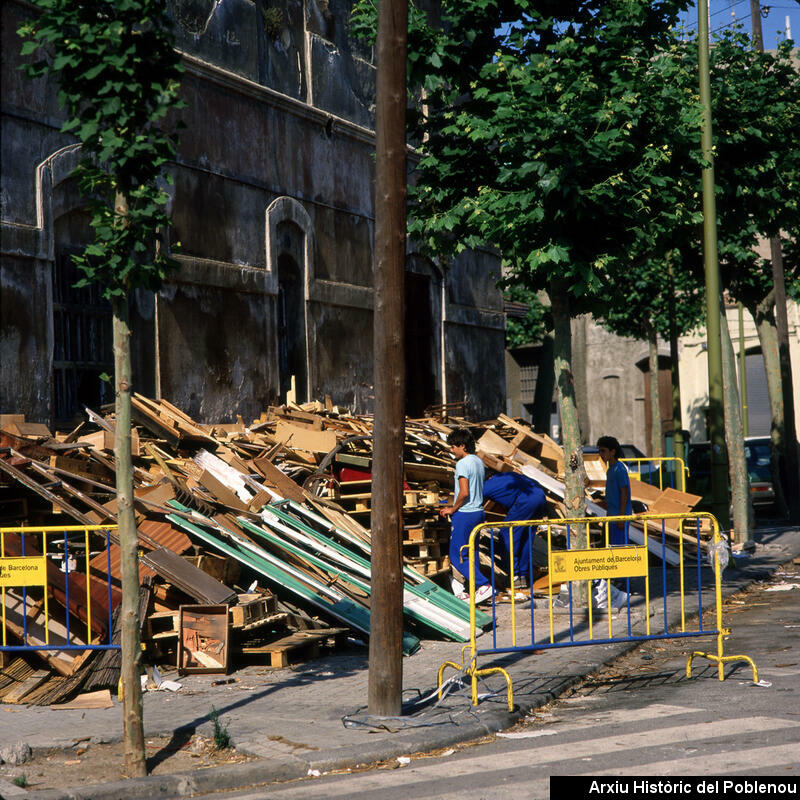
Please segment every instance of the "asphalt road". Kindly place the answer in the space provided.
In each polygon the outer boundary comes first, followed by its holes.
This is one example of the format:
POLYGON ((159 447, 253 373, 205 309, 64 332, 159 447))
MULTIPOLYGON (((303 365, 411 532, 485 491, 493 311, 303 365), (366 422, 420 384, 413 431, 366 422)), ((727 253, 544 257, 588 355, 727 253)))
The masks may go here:
POLYGON ((332 800, 354 796, 364 800, 414 800, 418 798, 448 800, 494 800, 501 797, 528 800, 550 797, 549 776, 591 774, 613 782, 613 776, 677 776, 698 775, 775 777, 800 784, 800 564, 781 569, 769 582, 757 585, 726 603, 725 624, 733 630, 725 648, 726 655, 745 653, 756 661, 762 686, 753 685, 751 669, 743 661, 727 667, 725 682, 718 681, 716 666, 696 658, 691 680, 684 675, 688 648, 713 649, 715 643, 680 640, 649 642, 585 681, 571 696, 558 700, 509 731, 481 742, 434 754, 411 756, 408 765, 395 762, 357 773, 324 775, 300 781, 203 796, 207 798, 298 800, 332 800))

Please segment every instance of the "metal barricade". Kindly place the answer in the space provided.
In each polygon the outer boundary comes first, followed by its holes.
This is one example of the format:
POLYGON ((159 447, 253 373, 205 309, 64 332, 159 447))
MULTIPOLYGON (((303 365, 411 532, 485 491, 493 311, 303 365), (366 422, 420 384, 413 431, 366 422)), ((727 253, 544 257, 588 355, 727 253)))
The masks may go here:
POLYGON ((689 470, 681 457, 644 457, 640 458, 622 458, 621 461, 630 467, 629 472, 631 477, 655 486, 655 478, 657 473, 659 489, 663 490, 665 486, 665 471, 668 477, 667 488, 677 489, 682 492, 686 492, 686 479, 689 474, 689 470), (658 465, 657 469, 653 469, 654 464, 658 465))
POLYGON ((116 530, 117 525, 87 526, 10 527, 0 529, 0 596, 2 600, 2 638, 0 642, 0 652, 55 651, 73 651, 119 649, 112 641, 112 615, 113 599, 111 577, 111 532, 116 530), (105 550, 105 559, 100 558, 103 568, 96 570, 102 575, 94 575, 90 562, 93 543, 100 556, 105 550), (9 644, 11 638, 21 640, 22 644, 9 644), (82 557, 73 558, 72 553, 83 551, 82 557))
POLYGON ((469 541, 471 642, 461 650, 461 663, 446 660, 439 669, 438 684, 441 691, 444 669, 451 667, 471 677, 473 705, 478 705, 478 677, 501 673, 506 680, 509 710, 513 710, 513 688, 510 674, 501 666, 478 667, 478 658, 567 647, 716 636, 716 654, 693 650, 687 661, 687 677, 691 677, 692 660, 700 656, 717 664, 719 681, 724 680, 724 663, 743 660, 752 667, 754 683, 759 681, 756 665, 748 655, 724 655, 723 643, 730 630, 723 627, 722 614, 720 548, 725 548, 716 519, 709 513, 678 513, 481 523, 472 530, 469 541), (510 628, 498 629, 497 573, 493 567, 490 578, 492 589, 490 646, 479 647, 476 631, 475 570, 478 543, 485 538, 492 566, 495 562, 495 530, 509 528, 508 560, 510 628), (536 623, 533 596, 533 577, 535 573, 535 538, 542 533, 547 547, 540 541, 537 555, 547 568, 545 622, 536 623), (514 531, 528 539, 526 572, 531 589, 530 600, 518 601, 515 574, 521 567, 514 559, 514 531), (610 525, 622 524, 626 543, 630 524, 639 527, 641 544, 612 544, 610 525), (616 617, 612 612, 612 580, 625 580, 627 596, 616 617), (675 569, 667 569, 667 542, 676 544, 679 558, 675 569), (707 627, 702 616, 713 606, 715 614, 713 627, 707 627), (651 568, 649 554, 661 550, 660 566, 651 568), (605 608, 596 608, 594 591, 601 595, 605 589, 605 608), (703 582, 703 568, 713 570, 713 586, 703 582), (519 626, 518 605, 530 606, 519 626), (680 624, 670 624, 679 607, 680 624), (632 600, 632 581, 636 582, 637 598, 632 600), (697 561, 687 567, 690 555, 697 561), (705 557, 712 563, 704 567, 705 557))

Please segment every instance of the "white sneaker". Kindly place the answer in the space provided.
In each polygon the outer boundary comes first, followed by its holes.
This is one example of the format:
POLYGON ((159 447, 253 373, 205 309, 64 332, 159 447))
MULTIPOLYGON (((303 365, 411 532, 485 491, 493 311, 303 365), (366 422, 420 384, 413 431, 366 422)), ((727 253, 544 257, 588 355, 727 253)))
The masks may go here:
POLYGON ((455 578, 456 577, 451 577, 451 589, 454 595, 458 596, 465 592, 465 587, 463 583, 455 578))
POLYGON ((477 589, 475 593, 475 603, 478 604, 485 602, 491 599, 493 595, 492 588, 490 584, 485 584, 477 589))
POLYGON ((600 579, 595 582, 593 595, 596 608, 601 609, 606 609, 610 606, 613 609, 619 609, 628 605, 630 599, 628 594, 619 590, 612 584, 610 586, 610 604, 608 586, 606 580, 600 579))
POLYGON ((593 583, 593 597, 596 607, 601 608, 607 608, 607 583, 603 580, 595 580, 593 583))
POLYGON ((629 594, 616 588, 613 584, 611 584, 610 597, 610 603, 612 608, 617 608, 619 609, 628 606, 630 599, 629 594))

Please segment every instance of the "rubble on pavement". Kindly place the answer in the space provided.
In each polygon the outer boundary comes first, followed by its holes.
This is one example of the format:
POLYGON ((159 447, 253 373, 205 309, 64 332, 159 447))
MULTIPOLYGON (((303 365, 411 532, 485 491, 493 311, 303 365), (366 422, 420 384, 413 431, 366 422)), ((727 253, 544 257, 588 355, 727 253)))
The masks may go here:
MULTIPOLYGON (((181 671, 224 673, 235 663, 254 659, 277 669, 369 635, 372 418, 334 406, 330 401, 269 407, 256 421, 206 425, 198 423, 168 401, 133 396, 133 476, 140 561, 142 638, 147 662, 176 665, 181 671)), ((539 481, 547 493, 549 517, 567 517, 563 499, 563 451, 552 439, 505 415, 479 423, 455 415, 452 405, 435 415, 406 421, 404 453, 404 651, 414 652, 421 636, 469 640, 469 606, 449 593, 449 525, 438 510, 452 498, 454 466, 445 438, 455 426, 472 428, 485 466, 498 471, 517 470, 539 481)), ((44 425, 29 423, 20 415, 0 415, 0 527, 114 526, 117 520, 113 409, 86 410, 86 420, 68 433, 52 434, 44 425)), ((4 532, 1 557, 47 555, 47 598, 40 587, 4 589, 4 631, 10 643, 44 644, 51 634, 75 645, 119 641, 114 617, 121 597, 119 543, 114 529, 73 535, 4 532)), ((45 704, 65 702, 77 694, 118 687, 118 651, 40 650, 0 663, 0 701, 45 704)), ((648 487, 652 504, 691 500, 648 487)), ((487 520, 503 518, 502 510, 487 510, 487 520)), ((477 611, 477 626, 487 625, 489 617, 477 611)))

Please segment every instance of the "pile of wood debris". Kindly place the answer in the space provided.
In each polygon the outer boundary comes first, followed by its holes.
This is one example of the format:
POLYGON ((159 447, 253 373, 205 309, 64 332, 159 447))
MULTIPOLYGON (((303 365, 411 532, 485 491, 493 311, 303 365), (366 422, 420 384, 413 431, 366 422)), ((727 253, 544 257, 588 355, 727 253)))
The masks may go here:
MULTIPOLYGON (((151 663, 171 663, 184 671, 224 672, 235 663, 254 658, 275 668, 309 658, 349 637, 363 639, 369 635, 372 417, 352 415, 329 401, 270 408, 251 423, 201 425, 168 402, 136 395, 132 401, 135 504, 140 551, 142 637, 151 663)), ((550 517, 565 517, 562 450, 553 440, 506 416, 476 424, 452 415, 407 421, 404 454, 404 499, 405 653, 414 652, 421 636, 467 641, 470 635, 469 608, 449 592, 448 525, 437 512, 452 497, 454 466, 445 438, 454 427, 472 427, 484 462, 496 471, 518 470, 537 480, 547 493, 550 517)), ((0 415, 0 526, 99 526, 116 524, 113 410, 87 411, 87 419, 71 432, 53 436, 44 425, 27 423, 21 415, 0 415)), ((27 645, 109 643, 116 634, 113 619, 121 595, 119 547, 114 530, 79 534, 3 533, 1 557, 47 555, 48 588, 4 588, 4 637, 27 645)), ((34 669, 29 653, 0 670, 0 701, 50 704, 101 686, 116 687, 115 651, 35 650, 46 669, 34 669)), ((477 625, 484 628, 491 619, 478 611, 477 625)), ((648 487, 652 502, 665 494, 648 487)))

